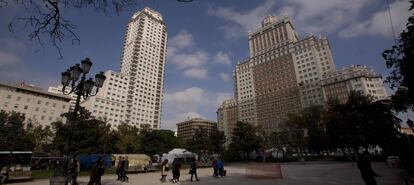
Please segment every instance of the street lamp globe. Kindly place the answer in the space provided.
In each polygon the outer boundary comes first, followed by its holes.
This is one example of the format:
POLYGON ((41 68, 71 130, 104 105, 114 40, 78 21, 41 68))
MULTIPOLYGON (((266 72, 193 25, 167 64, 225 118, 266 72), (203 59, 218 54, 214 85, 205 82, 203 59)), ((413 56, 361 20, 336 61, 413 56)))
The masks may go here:
POLYGON ((95 75, 95 86, 99 88, 100 88, 102 87, 104 82, 106 78, 104 74, 105 73, 101 71, 100 73, 95 75))
POLYGON ((90 73, 89 72, 93 63, 91 62, 89 58, 85 58, 85 59, 81 61, 82 69, 84 74, 90 73))
POLYGON ((93 80, 91 79, 93 78, 89 78, 89 79, 85 81, 85 87, 86 95, 88 96, 92 91, 94 84, 93 80))
POLYGON ((68 86, 70 82, 70 72, 68 71, 63 72, 61 73, 62 79, 61 77, 61 82, 63 86, 68 86))
POLYGON ((72 79, 75 81, 77 81, 79 78, 82 72, 82 70, 79 64, 75 64, 77 65, 73 66, 73 71, 72 75, 73 73, 72 79))

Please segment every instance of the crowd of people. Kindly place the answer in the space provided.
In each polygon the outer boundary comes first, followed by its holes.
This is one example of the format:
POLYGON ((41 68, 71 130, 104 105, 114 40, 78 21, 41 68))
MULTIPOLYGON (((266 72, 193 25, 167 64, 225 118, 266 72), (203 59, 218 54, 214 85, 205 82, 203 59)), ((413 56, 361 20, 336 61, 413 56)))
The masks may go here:
MULTIPOLYGON (((224 177, 226 174, 226 170, 224 170, 224 166, 223 161, 219 158, 215 158, 212 160, 213 176, 214 177, 224 177)), ((171 165, 172 177, 173 178, 169 180, 173 183, 178 183, 180 180, 181 160, 177 159, 178 158, 174 159, 174 160, 171 165)), ((194 177, 196 181, 200 181, 197 174, 197 170, 198 166, 196 161, 191 161, 190 164, 189 175, 190 173, 190 181, 194 181, 193 180, 194 177)), ((169 168, 168 165, 168 159, 165 159, 161 164, 161 169, 160 167, 161 175, 160 181, 162 182, 166 182, 167 172, 169 168)))
POLYGON ((125 157, 119 156, 118 162, 116 170, 117 176, 118 176, 117 180, 120 181, 124 182, 126 181, 127 183, 129 179, 127 175, 127 171, 129 166, 129 161, 127 156, 125 157))

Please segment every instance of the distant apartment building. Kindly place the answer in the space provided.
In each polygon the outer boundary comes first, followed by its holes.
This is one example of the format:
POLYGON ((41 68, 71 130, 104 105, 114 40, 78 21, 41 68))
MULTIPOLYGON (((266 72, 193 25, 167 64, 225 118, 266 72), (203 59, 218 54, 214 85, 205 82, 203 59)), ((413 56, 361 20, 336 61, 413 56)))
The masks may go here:
POLYGON ((366 66, 362 65, 351 65, 350 67, 346 67, 339 70, 329 72, 323 75, 323 79, 321 81, 323 89, 324 97, 326 100, 331 99, 339 99, 340 103, 344 103, 348 100, 348 96, 351 91, 355 91, 359 92, 364 95, 368 95, 372 96, 373 100, 387 99, 387 94, 382 80, 382 76, 366 66))
POLYGON ((238 104, 236 99, 232 98, 224 101, 223 102, 219 107, 217 111, 217 120, 218 128, 219 130, 224 132, 226 139, 225 145, 228 146, 231 142, 232 137, 233 135, 233 131, 236 126, 238 119, 238 104))
POLYGON ((322 105, 324 101, 322 87, 320 83, 323 74, 335 70, 335 66, 333 61, 330 47, 327 39, 324 37, 317 38, 313 36, 308 36, 300 39, 289 18, 285 17, 279 19, 274 16, 268 16, 263 20, 260 28, 248 35, 249 40, 250 58, 238 64, 233 74, 235 82, 235 94, 238 104, 238 116, 239 120, 254 124, 260 125, 267 130, 273 130, 278 128, 279 124, 285 120, 290 113, 297 113, 302 109, 314 105, 322 105))
POLYGON ((403 134, 410 135, 414 135, 413 129, 411 128, 406 127, 402 127, 401 129, 400 127, 400 132, 403 134))
POLYGON ((70 105, 71 97, 47 92, 35 86, 22 83, 20 84, 8 84, 0 83, 0 110, 8 111, 13 111, 21 113, 25 116, 26 120, 31 120, 45 126, 55 121, 62 120, 61 114, 69 111, 70 105))
POLYGON ((181 138, 184 142, 189 142, 194 136, 197 129, 202 128, 208 134, 212 133, 213 131, 217 130, 217 122, 212 121, 203 119, 201 118, 194 118, 189 120, 178 123, 177 124, 177 137, 181 138))
MULTIPOLYGON (((63 89, 63 85, 59 85, 57 86, 51 86, 48 88, 48 92, 56 94, 66 95, 70 97, 71 97, 70 106, 70 110, 74 110, 76 102, 77 95, 74 93, 68 94, 71 90, 71 88, 66 86, 64 94, 62 90, 63 89)), ((81 102, 85 99, 82 97, 80 97, 80 102, 81 102)))
MULTIPOLYGON (((105 72, 106 79, 102 87, 98 92, 96 96, 92 96, 87 99, 80 104, 91 112, 94 117, 98 119, 104 120, 108 123, 113 127, 117 127, 120 123, 126 123, 126 99, 128 87, 129 80, 129 76, 124 75, 113 71, 109 70, 105 72)), ((132 126, 140 126, 133 123, 132 123, 132 126)))

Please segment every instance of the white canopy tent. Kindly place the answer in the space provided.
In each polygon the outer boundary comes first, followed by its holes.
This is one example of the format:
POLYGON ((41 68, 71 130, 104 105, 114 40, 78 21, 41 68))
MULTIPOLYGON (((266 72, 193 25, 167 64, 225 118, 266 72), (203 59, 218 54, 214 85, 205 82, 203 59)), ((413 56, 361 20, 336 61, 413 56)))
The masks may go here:
POLYGON ((162 162, 164 159, 168 159, 168 163, 171 164, 174 160, 176 158, 183 159, 181 160, 188 161, 188 159, 194 160, 193 159, 195 158, 195 154, 192 153, 184 149, 181 149, 177 148, 172 150, 167 153, 164 153, 162 157, 162 162))

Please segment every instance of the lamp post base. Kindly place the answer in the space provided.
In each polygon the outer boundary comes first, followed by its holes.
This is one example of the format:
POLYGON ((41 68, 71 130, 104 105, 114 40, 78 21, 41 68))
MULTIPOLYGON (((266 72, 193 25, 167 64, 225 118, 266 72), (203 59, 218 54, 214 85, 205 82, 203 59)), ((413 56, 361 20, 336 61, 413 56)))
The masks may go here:
POLYGON ((69 181, 68 183, 68 178, 65 176, 53 176, 55 177, 51 177, 50 180, 50 185, 68 185, 69 181))
POLYGON ((69 161, 67 157, 65 156, 63 161, 55 168, 54 173, 50 178, 50 185, 67 185, 69 184, 68 163, 69 161))

